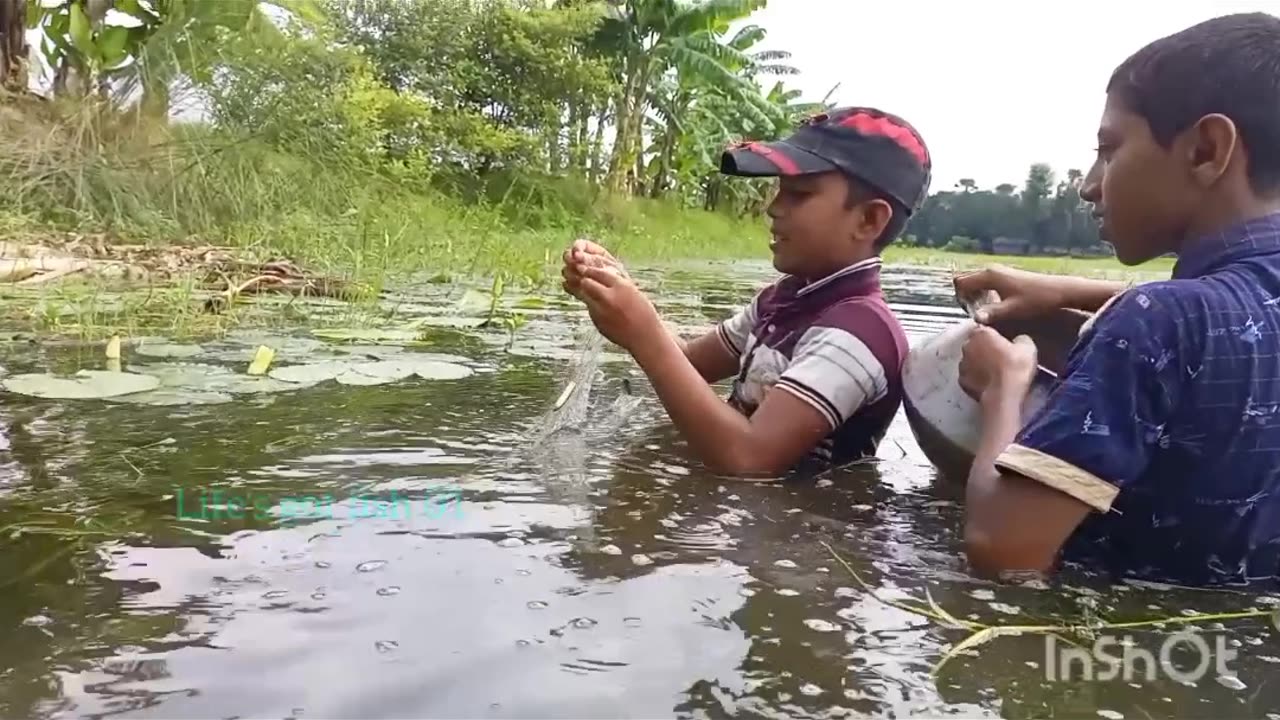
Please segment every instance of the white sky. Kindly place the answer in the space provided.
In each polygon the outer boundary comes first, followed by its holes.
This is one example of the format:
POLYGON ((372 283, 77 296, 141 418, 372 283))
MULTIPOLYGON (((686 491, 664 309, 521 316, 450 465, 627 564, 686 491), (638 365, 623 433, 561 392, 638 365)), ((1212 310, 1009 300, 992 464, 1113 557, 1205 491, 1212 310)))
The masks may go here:
POLYGON ((1093 158, 1095 135, 1105 96, 1105 85, 1114 67, 1147 42, 1218 15, 1259 10, 1280 15, 1280 0, 1076 0, 1067 3, 1036 0, 889 0, 879 3, 856 0, 775 0, 748 20, 769 30, 763 48, 788 50, 801 74, 783 80, 804 92, 804 100, 821 100, 836 82, 841 84, 831 100, 843 105, 871 105, 901 115, 918 128, 935 158, 932 191, 951 189, 961 177, 972 177, 985 189, 1006 181, 1021 187, 1031 162, 1048 162, 1061 178, 1070 167, 1087 170, 1093 158))

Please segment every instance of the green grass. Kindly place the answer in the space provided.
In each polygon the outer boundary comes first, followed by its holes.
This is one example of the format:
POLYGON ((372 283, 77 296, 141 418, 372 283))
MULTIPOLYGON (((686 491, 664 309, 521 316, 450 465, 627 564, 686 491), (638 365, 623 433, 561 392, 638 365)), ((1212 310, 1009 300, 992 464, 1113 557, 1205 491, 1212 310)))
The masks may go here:
POLYGON ((660 201, 603 198, 583 180, 535 177, 522 173, 491 173, 483 184, 464 171, 447 178, 414 163, 395 164, 320 145, 282 151, 247 137, 233 137, 201 127, 156 128, 98 116, 83 108, 19 112, 3 107, 0 118, 0 231, 7 235, 48 231, 112 232, 126 242, 155 244, 206 243, 232 246, 265 255, 284 255, 312 269, 374 283, 418 272, 488 275, 501 270, 516 279, 537 280, 547 275, 562 249, 579 236, 591 236, 641 262, 696 257, 743 257, 764 245, 763 225, 660 201))
MULTIPOLYGON (((583 180, 539 177, 520 172, 491 172, 482 183, 471 173, 437 174, 425 166, 360 156, 319 143, 283 151, 251 137, 230 136, 199 126, 158 127, 82 106, 0 106, 0 240, 18 240, 63 232, 109 232, 116 242, 158 245, 211 244, 241 248, 250 256, 290 258, 309 271, 356 280, 375 292, 414 276, 487 284, 487 279, 501 273, 508 287, 544 287, 559 282, 559 253, 577 237, 592 237, 636 264, 692 259, 767 259, 767 226, 761 218, 737 218, 680 206, 670 201, 602 196, 583 180)), ((193 311, 195 287, 188 286, 107 302, 93 285, 69 281, 36 293, 3 287, 1 315, 48 331, 108 334, 115 328, 150 327, 161 321, 169 333, 190 325, 222 325, 193 311)), ((888 263, 965 268, 1000 262, 1044 272, 1122 277, 1166 273, 1171 263, 1159 260, 1134 272, 1112 259, 983 256, 895 246, 885 252, 888 263)))
POLYGON ((993 264, 1002 264, 1035 272, 1118 279, 1138 278, 1143 279, 1168 278, 1174 265, 1173 258, 1159 258, 1135 267, 1127 267, 1113 257, 1087 257, 1017 256, 950 252, 929 248, 890 246, 883 255, 886 263, 935 267, 946 267, 958 270, 976 269, 993 264))

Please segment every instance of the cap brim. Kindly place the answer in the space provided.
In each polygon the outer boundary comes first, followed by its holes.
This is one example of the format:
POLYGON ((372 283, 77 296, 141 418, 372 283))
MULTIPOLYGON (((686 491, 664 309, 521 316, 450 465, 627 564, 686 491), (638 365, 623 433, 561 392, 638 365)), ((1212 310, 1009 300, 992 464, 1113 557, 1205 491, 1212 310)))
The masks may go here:
POLYGON ((840 169, 836 165, 812 153, 783 141, 767 143, 748 143, 725 151, 721 157, 720 172, 727 175, 750 177, 795 176, 828 172, 840 169))

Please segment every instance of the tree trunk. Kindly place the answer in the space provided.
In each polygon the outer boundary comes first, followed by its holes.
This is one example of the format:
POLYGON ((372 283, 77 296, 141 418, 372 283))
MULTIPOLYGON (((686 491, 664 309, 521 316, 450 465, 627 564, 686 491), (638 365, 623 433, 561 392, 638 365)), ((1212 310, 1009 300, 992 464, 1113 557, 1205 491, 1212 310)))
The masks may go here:
POLYGON ((597 117, 597 126, 590 151, 591 157, 590 180, 593 185, 601 182, 604 169, 604 151, 603 147, 605 130, 608 120, 608 104, 606 103, 601 109, 597 117))
POLYGON ((673 118, 669 118, 667 124, 662 146, 659 152, 658 168, 654 178, 651 190, 651 197, 658 199, 667 189, 668 178, 672 164, 678 132, 673 118))
POLYGON ((568 152, 567 167, 572 172, 580 172, 585 175, 584 149, 585 143, 583 126, 585 113, 582 103, 570 100, 569 104, 568 133, 568 152))
POLYGON ((630 165, 628 147, 631 135, 632 111, 633 98, 641 73, 639 66, 644 62, 637 57, 628 59, 627 66, 628 70, 626 80, 615 102, 615 138, 610 160, 608 174, 605 185, 609 192, 618 193, 624 188, 627 171, 630 165))
POLYGON ((0 87, 17 92, 24 92, 28 90, 27 66, 29 47, 26 41, 26 0, 0 0, 0 87))

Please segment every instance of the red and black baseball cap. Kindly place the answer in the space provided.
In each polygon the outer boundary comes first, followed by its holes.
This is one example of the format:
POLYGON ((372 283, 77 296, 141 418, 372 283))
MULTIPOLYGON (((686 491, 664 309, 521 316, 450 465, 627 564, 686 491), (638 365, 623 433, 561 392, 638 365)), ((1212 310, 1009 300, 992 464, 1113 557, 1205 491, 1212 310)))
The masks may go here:
POLYGON ((916 211, 927 195, 931 179, 931 156, 922 138, 915 128, 898 116, 870 107, 845 107, 811 117, 791 136, 775 142, 746 142, 733 145, 722 154, 720 171, 729 175, 753 177, 790 176, 840 171, 858 178, 901 203, 909 214, 916 211))

